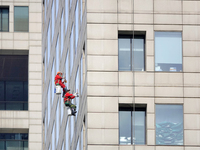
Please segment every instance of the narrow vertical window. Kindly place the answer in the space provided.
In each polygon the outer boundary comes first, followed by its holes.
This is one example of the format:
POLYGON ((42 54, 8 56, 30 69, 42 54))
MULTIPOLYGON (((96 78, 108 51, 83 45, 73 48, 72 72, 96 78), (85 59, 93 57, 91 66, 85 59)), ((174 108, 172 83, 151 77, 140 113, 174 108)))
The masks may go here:
POLYGON ((52 96, 51 94, 52 98, 52 104, 53 106, 54 96, 54 83, 55 85, 54 80, 55 75, 54 64, 54 60, 53 60, 51 73, 52 73, 51 77, 52 77, 51 81, 52 79, 52 85, 51 89, 53 90, 51 92, 52 96))
POLYGON ((15 6, 14 9, 14 31, 17 32, 15 31, 22 32, 28 32, 29 30, 29 8, 26 6, 15 6))
POLYGON ((74 28, 72 24, 71 36, 70 39, 70 75, 72 72, 73 64, 74 50, 74 37, 73 32, 74 34, 74 28))
POLYGON ((54 26, 55 22, 54 9, 54 0, 53 0, 52 5, 51 13, 52 17, 51 16, 52 21, 51 19, 52 23, 52 28, 51 26, 52 30, 52 39, 53 41, 55 27, 54 26))
MULTIPOLYGON (((76 84, 76 89, 75 87, 76 92, 80 93, 79 92, 79 68, 78 66, 76 77, 76 82, 75 80, 76 84)), ((76 109, 78 115, 79 107, 79 97, 76 97, 76 105, 77 111, 76 109)), ((77 118, 77 115, 76 116, 77 118)))
POLYGON ((59 108, 60 104, 59 101, 60 103, 59 99, 58 99, 56 111, 56 147, 57 147, 59 136, 60 123, 59 122, 60 118, 59 117, 59 110, 60 106, 59 108))
POLYGON ((61 37, 61 57, 62 55, 64 45, 64 41, 63 43, 64 39, 64 29, 63 25, 64 27, 63 22, 64 24, 63 17, 63 13, 62 11, 61 20, 61 33, 60 31, 61 37))
POLYGON ((76 42, 75 54, 77 51, 78 40, 79 32, 79 0, 78 0, 76 6, 76 12, 75 10, 76 16, 75 14, 76 19, 76 23, 75 27, 76 25, 75 29, 76 35, 75 34, 76 38, 75 41, 76 39, 75 44, 76 42))
POLYGON ((183 105, 165 105, 157 104, 156 107, 156 145, 183 145, 183 105))
POLYGON ((65 141, 66 139, 65 144, 65 150, 69 150, 69 144, 70 146, 69 141, 69 120, 68 122, 69 118, 66 123, 65 134, 65 141))
POLYGON ((9 8, 3 7, 4 8, 0 8, 0 31, 4 32, 8 32, 9 30, 9 8))
POLYGON ((68 17, 69 13, 68 15, 69 11, 68 13, 69 9, 68 6, 69 8, 68 3, 69 5, 69 0, 65 0, 65 31, 67 31, 68 21, 68 17))
POLYGON ((178 72, 182 71, 182 33, 180 32, 155 32, 155 71, 165 71, 178 72))
POLYGON ((60 54, 59 49, 59 36, 58 34, 56 45, 56 72, 60 71, 59 70, 60 54))

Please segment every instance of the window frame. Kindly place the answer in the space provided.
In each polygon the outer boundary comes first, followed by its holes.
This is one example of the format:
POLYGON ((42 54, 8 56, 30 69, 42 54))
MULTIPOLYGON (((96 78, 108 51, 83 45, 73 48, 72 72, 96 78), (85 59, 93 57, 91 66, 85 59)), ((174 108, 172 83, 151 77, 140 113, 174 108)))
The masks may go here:
POLYGON ((14 6, 13 20, 14 33, 15 32, 25 32, 29 32, 29 28, 30 30, 29 25, 29 21, 30 17, 29 13, 30 9, 29 11, 29 6, 23 6, 19 5, 21 6, 14 6), (27 7, 28 9, 28 30, 26 31, 17 31, 19 30, 16 31, 15 28, 15 8, 17 7, 27 7))
POLYGON ((167 73, 180 73, 184 72, 183 69, 184 69, 183 64, 183 31, 174 31, 168 30, 170 31, 165 31, 155 30, 154 33, 154 72, 162 73, 160 72, 167 73), (157 32, 166 32, 167 33, 172 32, 170 33, 175 32, 176 33, 180 32, 181 34, 181 40, 182 44, 181 42, 181 49, 182 47, 181 51, 182 57, 181 55, 182 59, 182 63, 181 61, 182 69, 181 71, 156 71, 156 37, 155 33, 157 32))
MULTIPOLYGON (((120 111, 124 111, 131 112, 131 145, 147 145, 147 105, 145 104, 135 104, 137 105, 133 104, 119 104, 119 114, 120 112, 120 111), (133 129, 134 131, 133 126, 133 112, 135 112, 136 111, 144 111, 145 113, 145 121, 144 123, 145 127, 145 131, 144 144, 133 144, 133 129)), ((119 129, 119 145, 123 145, 124 144, 120 144, 120 113, 118 117, 119 121, 118 123, 119 129)))
POLYGON ((157 103, 159 104, 155 104, 155 145, 158 146, 183 146, 185 144, 184 141, 184 105, 183 104, 171 103, 167 103, 163 104, 161 103, 157 103), (177 105, 175 106, 179 105, 177 106, 182 106, 182 112, 183 126, 183 144, 182 145, 178 145, 177 143, 177 145, 163 144, 158 144, 156 143, 157 141, 156 133, 157 129, 156 125, 157 121, 156 122, 157 116, 157 112, 156 105, 162 105, 162 106, 166 105, 170 106, 168 105, 174 105, 172 106, 177 105))
POLYGON ((1 25, 0 32, 9 32, 9 6, 1 6, 0 9, 1 21, 1 25), (2 28, 3 21, 2 20, 2 9, 8 9, 8 31, 3 31, 2 28))
POLYGON ((136 32, 134 35, 134 38, 133 40, 133 34, 131 33, 119 33, 118 36, 118 71, 128 71, 141 72, 145 72, 146 70, 146 34, 142 32, 140 33, 136 32), (129 39, 130 41, 130 63, 131 65, 129 70, 120 70, 119 67, 119 39, 129 39), (145 40, 144 41, 144 63, 143 61, 144 65, 144 71, 140 71, 134 70, 133 62, 134 58, 134 54, 133 56, 132 52, 134 49, 134 44, 133 44, 134 39, 141 39, 145 40))

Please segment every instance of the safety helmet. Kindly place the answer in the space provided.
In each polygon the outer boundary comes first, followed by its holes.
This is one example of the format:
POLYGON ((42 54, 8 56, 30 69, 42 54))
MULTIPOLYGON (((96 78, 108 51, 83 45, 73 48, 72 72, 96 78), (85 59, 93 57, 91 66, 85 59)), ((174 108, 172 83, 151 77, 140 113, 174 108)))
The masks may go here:
POLYGON ((62 72, 58 71, 57 74, 58 76, 58 74, 62 74, 62 72))

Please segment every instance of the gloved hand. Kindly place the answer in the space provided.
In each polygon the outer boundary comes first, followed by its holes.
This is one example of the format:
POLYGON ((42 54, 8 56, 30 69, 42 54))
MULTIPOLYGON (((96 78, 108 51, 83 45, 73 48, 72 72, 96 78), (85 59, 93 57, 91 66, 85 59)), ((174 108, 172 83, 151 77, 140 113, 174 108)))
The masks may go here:
POLYGON ((79 97, 78 93, 76 93, 72 94, 76 97, 79 97))

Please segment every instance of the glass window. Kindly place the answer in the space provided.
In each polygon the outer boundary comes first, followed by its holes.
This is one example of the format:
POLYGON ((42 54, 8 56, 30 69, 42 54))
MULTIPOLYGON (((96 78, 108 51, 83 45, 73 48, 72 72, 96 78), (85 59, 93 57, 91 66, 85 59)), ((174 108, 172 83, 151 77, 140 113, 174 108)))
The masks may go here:
POLYGON ((19 150, 17 149, 23 150, 21 149, 26 150, 28 150, 28 133, 0 133, 0 149, 3 150, 8 150, 15 149, 19 150))
POLYGON ((52 143, 51 141, 52 146, 52 150, 55 150, 55 123, 53 123, 52 136, 52 143))
POLYGON ((136 108, 131 107, 127 105, 123 105, 122 108, 120 105, 119 112, 119 141, 120 139, 119 143, 122 145, 129 145, 133 144, 138 145, 144 145, 146 142, 146 107, 142 105, 143 106, 136 106, 136 108))
MULTIPOLYGON (((1 71, 0 78, 0 110, 28 110, 28 55, 0 55, 0 73, 1 71)), ((12 53, 14 51, 7 51, 8 53, 12 53)))
POLYGON ((163 105, 157 104, 156 107, 156 145, 183 145, 183 106, 181 105, 163 105))
POLYGON ((182 33, 180 32, 155 32, 155 71, 167 71, 178 72, 182 71, 182 33))
POLYGON ((55 22, 54 9, 54 0, 53 0, 52 5, 52 10, 51 11, 52 15, 51 20, 52 18, 51 22, 52 20, 52 28, 51 26, 52 30, 52 41, 54 36, 54 31, 55 27, 54 26, 55 22))
POLYGON ((48 97, 47 101, 48 105, 48 127, 49 125, 50 119, 51 107, 50 94, 50 85, 49 83, 48 92, 48 97))
POLYGON ((52 91, 51 92, 52 100, 52 104, 53 106, 54 96, 54 92, 55 86, 53 85, 55 85, 54 81, 55 77, 54 62, 54 61, 53 59, 52 70, 51 69, 52 76, 51 74, 52 80, 51 78, 52 82, 51 80, 52 85, 51 89, 52 91))
POLYGON ((45 109, 45 141, 46 143, 47 131, 47 113, 45 109))
POLYGON ((71 36, 70 39, 70 75, 72 72, 73 64, 74 50, 74 38, 73 34, 74 30, 73 31, 74 28, 72 24, 71 36))
POLYGON ((80 141, 78 137, 77 147, 76 145, 76 150, 80 150, 79 145, 79 141, 80 141))
POLYGON ((47 69, 46 60, 46 50, 45 48, 44 57, 44 78, 46 82, 46 73, 47 69))
POLYGON ((119 60, 119 71, 133 71, 131 70, 138 71, 144 71, 145 69, 145 64, 144 66, 145 59, 144 61, 145 51, 145 36, 135 35, 133 41, 132 36, 127 36, 119 35, 118 43, 119 45, 119 57, 118 62, 119 60))
POLYGON ((0 31, 9 31, 9 8, 0 8, 0 31))
POLYGON ((84 146, 83 133, 83 128, 82 126, 81 135, 81 150, 83 150, 84 146))
POLYGON ((28 32, 29 30, 29 10, 28 6, 15 6, 14 9, 14 31, 24 32, 28 32))
POLYGON ((63 26, 64 21, 63 18, 64 20, 63 16, 63 12, 62 11, 61 22, 61 33, 60 31, 61 37, 61 57, 62 55, 63 50, 64 42, 63 44, 64 38, 64 26, 63 28, 64 24, 63 26))
POLYGON ((61 100, 60 96, 59 99, 61 102, 61 107, 60 105, 61 109, 61 117, 60 122, 61 120, 60 124, 62 124, 63 115, 64 111, 64 107, 63 100, 61 100))
POLYGON ((59 136, 59 130, 60 126, 59 121, 59 108, 60 104, 59 101, 60 103, 59 99, 58 99, 56 111, 56 147, 57 147, 59 136))
POLYGON ((50 22, 48 26, 47 37, 48 35, 47 40, 48 40, 47 43, 47 48, 48 52, 47 53, 48 59, 48 63, 49 65, 50 53, 50 47, 51 49, 50 44, 51 46, 50 39, 50 22))
MULTIPOLYGON (((65 67, 66 71, 66 80, 68 81, 69 79, 69 52, 68 54, 69 49, 67 52, 67 54, 65 64, 66 69, 65 67)), ((66 84, 67 88, 68 86, 68 82, 66 84)))
POLYGON ((75 28, 76 32, 76 42, 75 40, 76 44, 75 52, 76 54, 78 42, 79 30, 79 0, 78 0, 76 6, 76 12, 75 10, 76 16, 75 15, 76 19, 76 30, 75 28))
POLYGON ((59 5, 59 0, 56 0, 56 18, 57 16, 59 5))
POLYGON ((71 122, 71 144, 72 142, 74 131, 74 116, 70 116, 71 122))
POLYGON ((59 55, 60 54, 59 51, 59 34, 57 38, 56 49, 56 72, 60 71, 59 70, 59 61, 60 63, 59 58, 60 58, 59 55))
POLYGON ((65 0, 65 31, 67 31, 68 21, 68 19, 69 15, 68 17, 69 13, 68 15, 69 7, 68 9, 69 5, 68 7, 69 1, 70 0, 65 0))
POLYGON ((65 133, 65 137, 66 141, 65 146, 65 150, 69 150, 69 144, 70 146, 69 141, 69 121, 67 120, 65 133))
MULTIPOLYGON (((76 77, 76 88, 75 86, 76 92, 80 93, 79 92, 79 68, 78 66, 76 77)), ((75 98, 76 102, 76 106, 77 110, 76 109, 78 115, 79 107, 79 97, 77 97, 75 98)), ((77 118, 77 115, 76 116, 77 118)))
POLYGON ((62 144, 62 150, 64 150, 64 141, 62 144))

